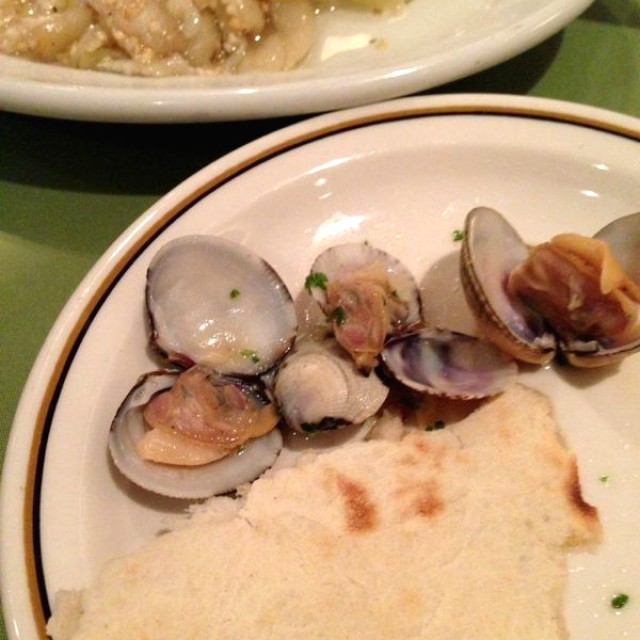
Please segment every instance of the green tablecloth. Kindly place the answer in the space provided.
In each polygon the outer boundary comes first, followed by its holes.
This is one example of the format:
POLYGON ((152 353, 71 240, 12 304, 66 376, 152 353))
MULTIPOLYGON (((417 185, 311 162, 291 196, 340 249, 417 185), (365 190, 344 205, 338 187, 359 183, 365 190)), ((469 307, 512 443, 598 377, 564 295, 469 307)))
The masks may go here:
MULTIPOLYGON (((0 370, 0 463, 3 457, 13 417, 26 377, 48 332, 63 305, 87 271, 114 240, 144 210, 185 177, 239 145, 296 121, 291 119, 219 124, 155 125, 145 126, 65 122, 0 112, 0 353, 3 361, 0 370)), ((514 59, 489 70, 429 93, 473 92, 504 93, 556 98, 596 106, 640 117, 640 0, 598 0, 589 10, 558 35, 514 59)), ((0 625, 0 640, 6 640, 6 632, 0 625)))

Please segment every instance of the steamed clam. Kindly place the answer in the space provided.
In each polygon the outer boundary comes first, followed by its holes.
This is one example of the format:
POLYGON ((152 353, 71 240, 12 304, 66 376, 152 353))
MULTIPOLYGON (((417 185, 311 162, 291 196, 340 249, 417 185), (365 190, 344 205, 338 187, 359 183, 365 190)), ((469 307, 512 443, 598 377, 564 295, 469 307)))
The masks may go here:
POLYGON ((232 491, 240 485, 253 480, 274 463, 282 445, 282 434, 275 427, 279 418, 272 404, 257 386, 246 383, 240 384, 197 366, 185 371, 173 370, 157 370, 141 376, 116 413, 109 437, 109 450, 116 467, 134 483, 150 491, 173 497, 195 499, 232 491), (175 396, 186 396, 187 402, 175 402, 175 396))
POLYGON ((173 240, 161 248, 151 261, 148 269, 145 300, 150 328, 149 342, 162 356, 168 368, 143 375, 119 408, 112 424, 109 447, 114 462, 123 475, 146 489, 174 497, 199 498, 230 491, 257 477, 273 463, 283 442, 278 428, 280 415, 261 378, 282 359, 296 340, 297 320, 291 295, 278 274, 260 257, 238 244, 215 236, 193 235, 173 240))
POLYGON ((612 222, 591 238, 572 233, 561 234, 538 246, 529 247, 501 214, 490 208, 477 208, 468 213, 462 250, 461 276, 465 294, 482 330, 488 338, 517 359, 542 365, 561 353, 571 365, 582 367, 599 367, 615 362, 640 349, 640 223, 640 212, 612 222))
POLYGON ((337 429, 362 423, 380 409, 388 394, 388 389, 373 371, 367 376, 357 369, 353 361, 333 339, 318 341, 308 339, 299 341, 296 346, 286 357, 275 375, 273 391, 283 417, 288 426, 295 431, 308 434, 337 429))
POLYGON ((345 351, 350 354, 359 369, 367 373, 377 365, 385 340, 390 336, 405 332, 421 322, 421 304, 418 287, 413 276, 401 262, 384 251, 364 243, 347 243, 331 247, 323 252, 315 259, 305 283, 307 289, 318 303, 326 317, 330 320, 335 338, 345 351))

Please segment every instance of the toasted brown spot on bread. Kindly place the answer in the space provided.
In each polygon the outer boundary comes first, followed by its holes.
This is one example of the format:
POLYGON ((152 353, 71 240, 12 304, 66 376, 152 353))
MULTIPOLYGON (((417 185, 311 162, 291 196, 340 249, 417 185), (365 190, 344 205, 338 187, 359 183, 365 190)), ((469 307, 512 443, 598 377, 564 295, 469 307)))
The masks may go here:
POLYGON ((412 442, 413 445, 418 452, 423 455, 429 455, 432 451, 432 446, 423 438, 414 438, 412 442))
POLYGON ((424 517, 432 517, 440 512, 444 509, 444 503, 440 495, 439 488, 437 482, 429 482, 415 488, 416 496, 413 503, 415 514, 424 517))
POLYGON ((450 449, 438 443, 428 442, 426 438, 421 437, 417 438, 414 438, 412 443, 416 451, 418 452, 421 459, 415 461, 420 464, 427 464, 436 469, 442 468, 446 457, 450 453, 450 449))
POLYGON ((414 466, 418 464, 419 460, 415 455, 409 453, 398 458, 398 464, 406 466, 414 466))
POLYGON ((445 504, 442 498, 439 485, 436 480, 413 484, 404 484, 401 488, 396 491, 396 495, 402 502, 406 506, 403 510, 403 515, 408 519, 416 516, 427 517, 433 517, 444 510, 445 504))
POLYGON ((585 501, 582 495, 580 484, 577 464, 575 456, 571 454, 571 459, 569 465, 569 471, 567 481, 567 494, 571 505, 586 519, 596 521, 598 520, 598 509, 585 501))
POLYGON ((410 616, 419 616, 422 606, 421 594, 415 589, 401 589, 399 593, 399 599, 398 606, 410 616))
POLYGON ((378 515, 376 505, 373 503, 365 486, 359 482, 344 474, 337 474, 336 481, 339 492, 344 502, 347 530, 351 532, 360 532, 374 529, 378 523, 378 515))

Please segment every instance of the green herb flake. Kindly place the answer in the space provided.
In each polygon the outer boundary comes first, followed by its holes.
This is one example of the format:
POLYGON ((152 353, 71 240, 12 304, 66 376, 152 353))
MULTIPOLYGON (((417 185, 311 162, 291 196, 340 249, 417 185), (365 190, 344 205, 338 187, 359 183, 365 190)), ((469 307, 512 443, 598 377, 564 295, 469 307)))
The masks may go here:
POLYGON ((611 600, 611 604, 612 608, 617 609, 621 609, 625 607, 628 603, 630 598, 627 594, 621 593, 615 595, 611 600))
POLYGON ((464 231, 459 229, 455 229, 453 232, 452 237, 453 235, 453 240, 456 242, 462 241, 464 238, 464 231))
POLYGON ((342 306, 337 306, 333 311, 331 315, 332 319, 339 325, 341 325, 345 322, 347 318, 347 314, 345 308, 342 306))
POLYGON ((444 420, 436 420, 436 421, 428 425, 425 429, 427 431, 434 431, 444 429, 446 426, 444 420))
POLYGON ((603 484, 609 484, 610 480, 610 476, 608 474, 604 474, 600 476, 599 477, 599 481, 603 484))
POLYGON ((235 299, 240 296, 240 291, 237 289, 235 288, 231 290, 229 296, 231 299, 235 299))
POLYGON ((312 272, 306 277, 305 282, 305 287, 310 293, 312 288, 317 288, 326 289, 326 283, 328 282, 328 278, 325 273, 321 272, 312 272))
POLYGON ((251 360, 254 363, 258 363, 260 360, 260 358, 255 350, 248 349, 244 349, 241 351, 241 355, 246 358, 251 360))

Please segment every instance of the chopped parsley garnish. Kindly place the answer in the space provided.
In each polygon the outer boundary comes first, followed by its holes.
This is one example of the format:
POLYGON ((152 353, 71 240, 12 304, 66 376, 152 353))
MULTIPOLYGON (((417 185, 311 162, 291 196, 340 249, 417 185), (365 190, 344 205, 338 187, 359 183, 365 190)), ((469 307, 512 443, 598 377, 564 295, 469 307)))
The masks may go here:
POLYGON ((235 299, 235 298, 239 297, 240 293, 241 292, 237 289, 235 288, 231 290, 229 295, 231 299, 235 299))
POLYGON ((310 293, 312 288, 318 288, 325 289, 328 278, 325 273, 321 272, 313 272, 306 277, 305 282, 305 287, 310 293))
POLYGON ((241 351, 241 355, 246 358, 251 360, 254 363, 258 363, 260 360, 260 358, 255 350, 248 349, 244 349, 241 351))
POLYGON ((625 607, 628 603, 630 598, 627 594, 621 593, 615 595, 611 600, 611 604, 612 608, 617 609, 621 609, 625 607))
POLYGON ((599 478, 600 482, 604 484, 608 484, 610 480, 610 476, 606 474, 599 476, 599 478))
POLYGON ((331 315, 332 319, 339 325, 341 325, 345 322, 347 318, 347 314, 345 308, 342 306, 337 306, 333 311, 331 315))
POLYGON ((453 240, 456 242, 462 241, 464 238, 464 231, 459 229, 455 229, 453 232, 453 240))
POLYGON ((428 425, 425 429, 427 431, 434 431, 444 429, 446 425, 444 421, 442 420, 436 420, 436 421, 428 425))

